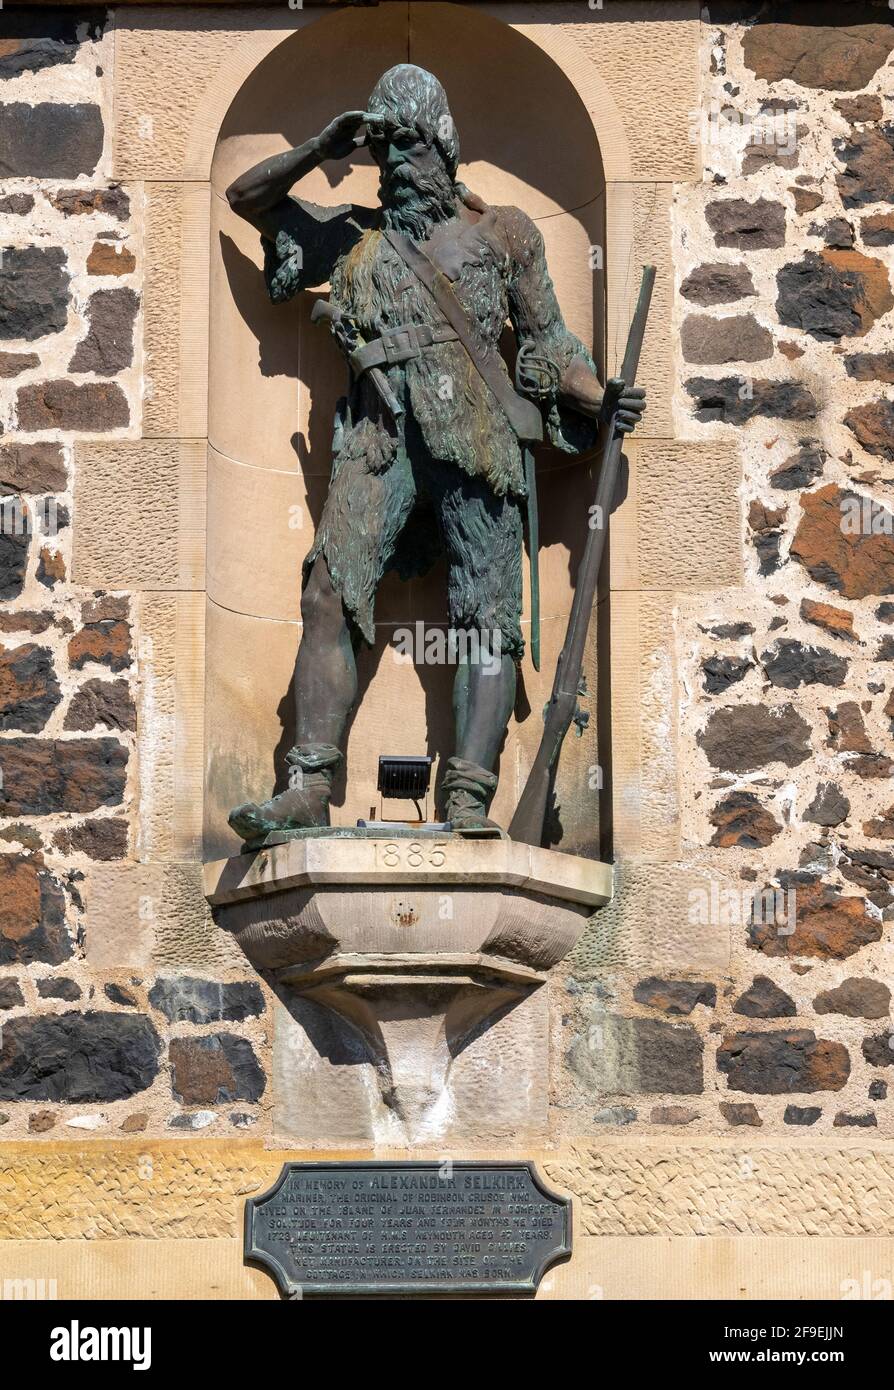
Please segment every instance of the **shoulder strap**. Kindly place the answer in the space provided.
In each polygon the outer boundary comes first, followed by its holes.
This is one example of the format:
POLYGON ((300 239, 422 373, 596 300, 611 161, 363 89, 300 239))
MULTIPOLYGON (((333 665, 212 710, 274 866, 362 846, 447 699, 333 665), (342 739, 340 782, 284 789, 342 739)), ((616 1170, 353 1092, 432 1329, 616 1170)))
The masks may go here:
POLYGON ((543 423, 539 409, 534 403, 516 392, 495 356, 485 356, 481 351, 473 328, 448 279, 421 249, 401 234, 387 227, 383 233, 409 269, 430 293, 441 313, 454 330, 477 371, 498 401, 517 435, 523 441, 539 442, 543 437, 543 423))

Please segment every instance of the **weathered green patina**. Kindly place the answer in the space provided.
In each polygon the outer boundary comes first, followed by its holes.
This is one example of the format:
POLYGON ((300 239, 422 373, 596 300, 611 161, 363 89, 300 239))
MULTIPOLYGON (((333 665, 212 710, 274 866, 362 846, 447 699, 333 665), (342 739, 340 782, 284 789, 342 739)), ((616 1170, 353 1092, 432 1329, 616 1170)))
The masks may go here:
MULTIPOLYGON (((460 659, 454 685, 456 751, 444 775, 445 815, 457 830, 482 830, 497 780, 493 770, 514 702, 517 665, 524 651, 520 625, 524 507, 533 505, 525 451, 532 438, 546 437, 555 447, 574 454, 594 445, 604 397, 589 351, 564 323, 549 273, 541 233, 520 208, 488 206, 456 180, 460 146, 443 90, 431 73, 404 63, 382 75, 365 111, 346 112, 304 145, 250 169, 227 190, 231 205, 262 232, 268 290, 275 303, 329 281, 330 305, 324 313, 352 368, 352 388, 337 408, 330 489, 311 551, 305 560, 302 605, 304 633, 296 665, 297 740, 289 755, 293 785, 267 802, 238 807, 229 820, 249 845, 261 844, 268 834, 327 824, 330 790, 357 690, 355 655, 360 642, 373 643, 375 592, 384 573, 394 568, 405 578, 424 573, 442 551, 448 563, 448 612, 452 629, 479 634, 489 662, 460 659), (289 195, 293 184, 325 159, 344 158, 365 143, 380 167, 380 207, 320 207, 289 195), (507 320, 520 351, 514 388, 499 348, 507 320)), ((632 429, 643 409, 643 391, 630 387, 620 400, 619 426, 632 429)))

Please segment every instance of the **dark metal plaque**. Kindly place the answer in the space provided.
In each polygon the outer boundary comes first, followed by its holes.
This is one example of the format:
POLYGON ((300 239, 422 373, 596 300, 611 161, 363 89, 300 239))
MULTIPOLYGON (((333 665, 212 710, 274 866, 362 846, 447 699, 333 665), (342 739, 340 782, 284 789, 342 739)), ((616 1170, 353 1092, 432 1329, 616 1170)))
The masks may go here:
POLYGON ((444 1161, 406 1162, 300 1162, 285 1164, 273 1188, 245 1203, 245 1258, 271 1271, 286 1296, 461 1293, 533 1293, 546 1270, 571 1253, 571 1202, 547 1189, 530 1161, 473 1163, 444 1161))

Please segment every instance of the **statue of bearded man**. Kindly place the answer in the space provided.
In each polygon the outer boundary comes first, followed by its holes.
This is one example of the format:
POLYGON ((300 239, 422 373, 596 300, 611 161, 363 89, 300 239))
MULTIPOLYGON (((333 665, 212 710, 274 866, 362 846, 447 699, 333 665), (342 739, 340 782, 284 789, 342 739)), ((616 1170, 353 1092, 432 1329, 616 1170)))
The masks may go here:
POLYGON ((442 780, 445 817, 458 832, 496 829, 486 816, 497 782, 495 767, 515 698, 517 669, 524 647, 521 631, 523 516, 534 475, 525 458, 531 442, 544 437, 573 454, 593 446, 600 420, 614 407, 621 430, 632 430, 644 410, 644 391, 616 381, 604 392, 588 350, 565 326, 546 264, 542 236, 529 217, 516 207, 489 207, 456 181, 460 145, 442 86, 430 72, 402 63, 379 78, 365 111, 347 111, 306 144, 251 168, 226 190, 231 207, 262 233, 266 282, 273 302, 284 302, 303 289, 331 283, 329 318, 352 367, 351 395, 338 404, 330 487, 314 542, 303 566, 302 636, 296 666, 297 740, 287 759, 293 770, 289 788, 260 804, 248 803, 231 812, 230 824, 252 848, 273 832, 328 825, 332 779, 343 757, 346 725, 357 695, 356 655, 361 643, 374 641, 374 602, 379 580, 391 568, 408 578, 426 571, 441 551, 447 556, 450 629, 478 635, 488 661, 475 660, 475 643, 464 644, 454 682, 455 749, 442 780), (345 158, 365 144, 380 169, 380 207, 317 206, 289 194, 294 184, 324 161, 345 158), (518 390, 514 389, 498 345, 508 319, 519 345, 518 390))

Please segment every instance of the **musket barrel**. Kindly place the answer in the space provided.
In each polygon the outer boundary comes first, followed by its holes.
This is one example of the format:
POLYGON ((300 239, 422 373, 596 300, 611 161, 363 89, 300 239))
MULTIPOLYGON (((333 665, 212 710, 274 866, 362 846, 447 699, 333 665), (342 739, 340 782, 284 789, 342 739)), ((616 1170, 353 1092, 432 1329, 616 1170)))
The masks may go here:
MULTIPOLYGON (((617 405, 607 425, 594 506, 598 525, 589 531, 583 556, 579 565, 565 639, 558 662, 540 746, 509 828, 511 839, 534 845, 541 844, 552 778, 562 745, 575 713, 589 627, 619 473, 623 436, 616 428, 617 405)), ((635 382, 655 278, 655 266, 645 266, 620 373, 626 386, 635 382)))

